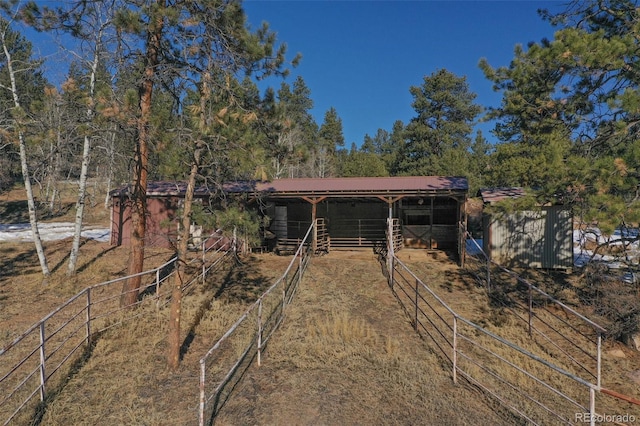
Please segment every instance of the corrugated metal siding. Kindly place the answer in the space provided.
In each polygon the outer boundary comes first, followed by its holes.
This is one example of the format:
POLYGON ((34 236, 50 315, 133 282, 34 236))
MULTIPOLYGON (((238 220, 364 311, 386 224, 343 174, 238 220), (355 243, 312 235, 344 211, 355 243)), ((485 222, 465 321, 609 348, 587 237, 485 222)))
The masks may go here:
POLYGON ((573 228, 571 211, 561 206, 544 207, 539 211, 523 211, 495 218, 487 216, 483 222, 485 252, 489 254, 492 260, 500 264, 513 266, 517 265, 536 268, 553 269, 569 269, 573 267, 573 228))

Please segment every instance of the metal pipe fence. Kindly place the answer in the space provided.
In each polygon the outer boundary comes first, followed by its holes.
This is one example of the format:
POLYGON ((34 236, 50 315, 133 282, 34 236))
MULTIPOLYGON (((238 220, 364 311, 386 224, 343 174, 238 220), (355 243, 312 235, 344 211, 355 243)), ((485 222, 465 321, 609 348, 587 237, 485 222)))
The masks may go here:
MULTIPOLYGON (((386 271, 390 286, 401 306, 409 317, 416 332, 431 344, 446 368, 451 370, 453 381, 457 383, 462 378, 469 384, 482 390, 509 409, 511 414, 531 424, 548 424, 586 422, 592 423, 607 416, 597 412, 596 407, 607 410, 613 406, 611 398, 605 399, 615 393, 601 387, 599 361, 596 378, 591 374, 579 374, 557 365, 555 357, 544 354, 534 353, 529 346, 514 343, 465 318, 455 311, 392 253, 386 263, 391 268, 386 271)), ((601 342, 599 338, 589 350, 596 351, 600 360, 601 342)), ((616 397, 632 404, 640 404, 631 397, 616 397)))
POLYGON ((485 287, 493 303, 511 314, 522 326, 530 338, 537 342, 540 349, 553 356, 558 364, 578 375, 594 381, 599 387, 602 383, 601 376, 602 364, 602 340, 607 331, 603 327, 543 290, 529 280, 510 270, 490 260, 482 250, 477 241, 467 234, 467 241, 475 247, 474 255, 467 254, 465 269, 473 274, 481 285, 485 287))
MULTIPOLYGON (((4 426, 11 423, 27 424, 42 411, 48 400, 62 389, 73 374, 90 354, 92 346, 100 335, 111 328, 142 315, 142 310, 120 307, 123 281, 139 275, 147 282, 138 289, 139 296, 135 306, 154 302, 159 306, 169 303, 171 291, 163 285, 173 274, 176 257, 158 267, 135 275, 115 279, 88 287, 72 297, 0 350, 0 420, 4 426)), ((204 281, 209 271, 216 269, 232 254, 229 245, 220 243, 223 238, 218 231, 201 243, 199 255, 189 260, 190 281, 185 284, 184 291, 188 292, 198 280, 204 281)))
POLYGON ((308 229, 285 272, 272 286, 263 293, 209 350, 200 360, 200 374, 199 421, 200 426, 213 424, 214 418, 230 396, 234 387, 242 378, 247 370, 254 361, 260 367, 264 348, 285 317, 287 305, 291 303, 313 252, 314 223, 308 229))

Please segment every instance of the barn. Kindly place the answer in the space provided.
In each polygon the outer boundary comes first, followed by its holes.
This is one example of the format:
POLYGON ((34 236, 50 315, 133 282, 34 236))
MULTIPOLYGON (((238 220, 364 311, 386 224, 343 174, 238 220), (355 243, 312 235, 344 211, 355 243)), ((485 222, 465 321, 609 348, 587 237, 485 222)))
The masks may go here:
MULTIPOLYGON (((509 213, 483 213, 483 250, 491 260, 502 265, 512 267, 516 266, 534 268, 567 270, 573 268, 573 217, 571 209, 559 204, 553 205, 542 205, 530 210, 521 210, 509 213)), ((525 195, 525 189, 517 187, 508 188, 493 188, 481 189, 479 193, 485 206, 495 204, 503 200, 519 198, 525 195)))
MULTIPOLYGON (((463 247, 460 227, 466 225, 465 206, 468 189, 466 177, 410 176, 400 177, 309 178, 233 182, 223 185, 223 191, 229 194, 241 194, 250 200, 248 206, 257 209, 269 219, 268 230, 272 240, 263 242, 270 250, 294 242, 303 237, 310 224, 317 219, 322 219, 325 224, 331 249, 369 248, 384 245, 388 218, 396 219, 400 225, 404 245, 408 247, 431 249, 458 250, 463 247)), ((148 187, 148 242, 156 245, 170 242, 175 231, 175 217, 185 186, 179 183, 153 182, 148 187)), ((128 244, 129 218, 127 186, 112 192, 112 244, 128 244)), ((212 195, 203 188, 197 188, 196 198, 206 199, 212 195)))

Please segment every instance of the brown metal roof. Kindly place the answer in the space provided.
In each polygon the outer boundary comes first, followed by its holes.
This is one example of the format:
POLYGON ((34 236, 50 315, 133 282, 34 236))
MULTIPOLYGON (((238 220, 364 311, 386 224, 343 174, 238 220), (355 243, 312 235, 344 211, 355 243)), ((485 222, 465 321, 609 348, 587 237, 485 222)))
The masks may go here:
POLYGON ((484 188, 479 190, 480 194, 484 203, 494 203, 508 199, 518 198, 525 195, 525 190, 520 187, 499 187, 497 188, 484 188))
MULTIPOLYGON (((406 177, 363 177, 341 178, 305 178, 279 179, 267 182, 255 181, 240 181, 223 184, 224 191, 230 193, 264 193, 278 197, 323 196, 332 197, 346 197, 386 196, 409 195, 448 194, 452 193, 465 194, 468 190, 468 180, 462 177, 426 176, 410 176, 406 177)), ((147 195, 163 196, 184 194, 187 185, 182 182, 150 182, 148 186, 147 195)), ((124 196, 128 195, 129 185, 111 192, 111 196, 124 196)), ((195 193, 205 195, 211 192, 206 187, 197 187, 195 193)))
MULTIPOLYGON (((147 184, 147 196, 181 196, 185 194, 187 185, 187 182, 165 181, 152 181, 147 184)), ((130 195, 131 184, 127 184, 110 192, 111 197, 117 196, 121 197, 125 197, 130 195)), ((212 189, 202 186, 198 186, 195 190, 195 194, 201 196, 209 195, 214 192, 212 189)))
POLYGON ((341 178, 313 178, 281 179, 268 182, 258 183, 256 189, 262 192, 278 193, 282 194, 287 193, 318 193, 326 195, 332 193, 342 194, 347 193, 373 193, 377 194, 392 193, 417 192, 460 191, 468 191, 468 179, 461 177, 417 176, 411 177, 363 177, 341 178))

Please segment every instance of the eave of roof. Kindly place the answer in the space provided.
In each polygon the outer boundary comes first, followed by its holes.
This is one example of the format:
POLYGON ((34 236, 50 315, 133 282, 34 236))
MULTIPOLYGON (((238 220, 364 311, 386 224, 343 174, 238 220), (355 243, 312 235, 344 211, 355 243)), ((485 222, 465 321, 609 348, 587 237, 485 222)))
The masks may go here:
MULTIPOLYGON (((245 193, 254 195, 263 194, 273 197, 361 197, 444 194, 466 194, 468 190, 468 182, 466 178, 462 177, 428 176, 409 176, 405 177, 365 177, 343 178, 305 178, 279 179, 267 182, 257 181, 244 181, 230 182, 223 185, 223 191, 229 193, 245 193)), ((186 191, 186 182, 161 182, 149 182, 147 190, 147 196, 182 196, 186 191)), ((111 196, 128 196, 130 186, 128 185, 110 192, 111 196)), ((196 188, 195 192, 196 196, 206 196, 214 192, 208 188, 201 186, 196 188)))
POLYGON ((257 182, 254 191, 280 197, 321 196, 328 197, 347 197, 410 195, 417 195, 439 193, 466 193, 468 189, 467 179, 462 177, 414 176, 410 177, 367 177, 345 178, 329 178, 315 179, 311 178, 281 179, 268 182, 257 182))

